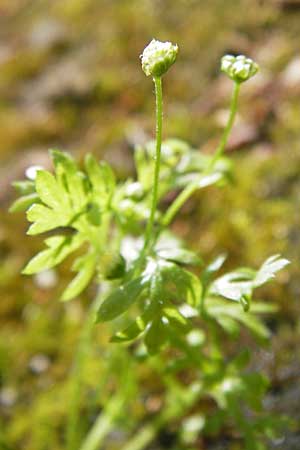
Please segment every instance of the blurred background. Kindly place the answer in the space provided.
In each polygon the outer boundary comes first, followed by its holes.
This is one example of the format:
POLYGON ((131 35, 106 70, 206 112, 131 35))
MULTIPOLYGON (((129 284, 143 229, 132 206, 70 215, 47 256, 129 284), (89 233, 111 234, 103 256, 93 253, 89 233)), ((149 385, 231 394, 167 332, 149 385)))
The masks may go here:
MULTIPOLYGON (((0 0, 0 253, 1 257, 0 274, 0 450, 62 450, 67 398, 67 380, 78 335, 94 286, 79 299, 64 305, 56 300, 70 276, 68 262, 59 270, 31 278, 19 275, 25 263, 41 246, 41 239, 26 236, 27 223, 23 214, 10 214, 6 211, 14 197, 11 181, 23 178, 26 167, 36 164, 50 168, 48 149, 53 147, 69 151, 80 160, 88 150, 111 163, 121 178, 133 175, 133 146, 153 137, 154 101, 152 82, 143 75, 138 58, 144 47, 153 37, 178 43, 180 50, 178 61, 165 79, 165 113, 164 136, 182 138, 206 153, 213 150, 226 120, 231 88, 231 82, 219 72, 219 60, 224 53, 243 53, 255 59, 261 66, 261 73, 243 87, 238 117, 228 148, 235 166, 235 181, 221 190, 209 189, 194 197, 186 206, 173 228, 208 260, 225 250, 229 255, 227 268, 243 265, 258 267, 267 256, 280 252, 293 263, 264 292, 266 299, 274 299, 281 312, 268 322, 273 334, 270 344, 258 352, 253 342, 256 369, 270 375, 272 386, 266 402, 273 410, 286 413, 300 421, 300 306, 299 302, 300 284, 299 254, 300 250, 300 121, 300 0, 0 0)), ((153 414, 160 404, 159 389, 150 368, 142 367, 136 396, 142 399, 131 412, 133 421, 143 420, 144 409, 153 414)), ((95 338, 99 344, 86 369, 86 388, 91 397, 111 356, 105 331, 100 330, 95 338)), ((300 428, 294 427, 274 448, 293 450, 300 449, 300 428)), ((175 448, 169 438, 175 430, 166 430, 156 440, 151 449, 175 448)), ((106 449, 119 449, 127 436, 119 431, 106 449)), ((199 447, 205 449, 235 449, 217 439, 213 442, 199 447)), ((85 418, 87 425, 94 420, 90 409, 85 418)))

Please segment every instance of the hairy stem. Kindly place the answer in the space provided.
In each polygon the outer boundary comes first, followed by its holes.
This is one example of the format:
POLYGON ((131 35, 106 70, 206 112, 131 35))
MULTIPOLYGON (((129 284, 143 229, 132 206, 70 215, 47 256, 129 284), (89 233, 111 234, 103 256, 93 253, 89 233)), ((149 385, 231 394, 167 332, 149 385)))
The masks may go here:
POLYGON ((155 161, 154 176, 152 194, 152 202, 149 220, 147 226, 145 236, 145 243, 144 248, 146 251, 153 238, 155 217, 157 207, 158 199, 158 190, 160 167, 161 152, 162 132, 162 81, 161 77, 156 77, 153 79, 155 85, 156 107, 156 146, 155 161))
MULTIPOLYGON (((207 170, 203 174, 204 176, 209 174, 209 173, 213 168, 217 160, 222 156, 224 151, 231 131, 233 126, 237 110, 238 99, 240 88, 240 83, 235 82, 233 91, 231 99, 230 110, 228 121, 224 130, 219 144, 209 164, 207 170)), ((168 226, 172 221, 177 213, 188 199, 198 188, 198 183, 192 182, 184 188, 182 192, 178 196, 168 209, 162 221, 164 227, 168 226)))

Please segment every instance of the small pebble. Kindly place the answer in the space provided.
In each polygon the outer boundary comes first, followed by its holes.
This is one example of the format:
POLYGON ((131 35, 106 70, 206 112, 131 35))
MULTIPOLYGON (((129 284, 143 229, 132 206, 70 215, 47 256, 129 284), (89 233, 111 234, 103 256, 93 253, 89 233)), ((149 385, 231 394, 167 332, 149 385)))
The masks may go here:
POLYGON ((50 365, 50 359, 45 355, 41 354, 37 354, 30 359, 29 363, 29 367, 32 372, 38 375, 47 371, 50 365))

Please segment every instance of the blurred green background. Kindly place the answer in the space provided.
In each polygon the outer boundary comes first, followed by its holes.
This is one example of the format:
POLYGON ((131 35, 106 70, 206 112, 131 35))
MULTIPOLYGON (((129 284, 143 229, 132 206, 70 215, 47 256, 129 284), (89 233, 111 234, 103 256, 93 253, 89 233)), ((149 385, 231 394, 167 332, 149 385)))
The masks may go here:
MULTIPOLYGON (((132 156, 134 145, 153 137, 154 109, 153 86, 141 70, 138 56, 152 37, 177 42, 180 48, 179 60, 165 79, 165 114, 164 137, 180 137, 205 152, 212 152, 226 119, 231 83, 219 71, 219 58, 226 53, 244 53, 254 58, 261 66, 260 74, 243 87, 238 118, 228 148, 235 166, 235 181, 220 191, 213 188, 196 195, 185 207, 173 228, 207 259, 224 251, 229 255, 227 268, 243 265, 258 266, 270 254, 281 253, 293 263, 278 277, 278 281, 264 290, 265 298, 276 300, 281 312, 269 322, 273 335, 271 344, 259 352, 252 343, 257 371, 265 371, 271 378, 272 388, 266 401, 274 410, 290 414, 296 420, 300 420, 300 307, 299 303, 300 205, 300 42, 299 38, 300 0, 0 0, 0 200, 1 204, 0 239, 1 264, 0 269, 0 450, 63 450, 63 432, 68 398, 67 381, 74 351, 86 308, 95 291, 94 285, 80 298, 68 304, 60 304, 57 299, 69 276, 69 264, 45 277, 26 278, 19 273, 27 260, 40 248, 41 240, 26 236, 27 222, 22 214, 8 214, 7 209, 14 196, 11 181, 24 177, 24 170, 33 163, 50 167, 47 149, 54 147, 69 151, 80 160, 87 150, 109 161, 122 178, 133 174, 132 156)), ((142 420, 145 407, 150 415, 160 401, 159 383, 150 368, 141 367, 136 388, 136 407, 131 411, 133 423, 142 420)), ((93 398, 100 382, 114 351, 108 346, 105 328, 97 331, 97 346, 86 369, 86 391, 93 398)), ((300 428, 294 427, 274 448, 289 450, 300 448, 300 428)), ((210 443, 199 442, 199 449, 235 449, 221 437, 210 443)), ((119 449, 126 438, 125 432, 107 444, 107 450, 119 449)), ((151 449, 177 448, 161 435, 151 449)), ((94 419, 91 404, 84 419, 87 427, 94 419)))

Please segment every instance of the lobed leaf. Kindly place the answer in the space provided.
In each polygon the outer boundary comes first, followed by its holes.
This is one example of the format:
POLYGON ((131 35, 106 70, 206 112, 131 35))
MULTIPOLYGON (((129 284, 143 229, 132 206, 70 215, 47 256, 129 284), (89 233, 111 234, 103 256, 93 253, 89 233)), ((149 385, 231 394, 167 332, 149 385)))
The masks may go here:
POLYGON ((49 231, 59 227, 67 226, 71 220, 69 211, 61 211, 59 214, 55 211, 41 204, 36 203, 31 206, 27 212, 27 218, 29 222, 33 222, 28 231, 27 234, 34 235, 49 231))
POLYGON ((28 180, 21 180, 17 181, 13 181, 12 185, 17 191, 20 195, 26 195, 31 194, 35 192, 35 185, 34 181, 28 180))
POLYGON ((67 153, 56 150, 51 150, 50 152, 54 163, 56 176, 59 183, 63 191, 68 193, 68 197, 70 201, 72 208, 75 213, 83 210, 87 203, 88 198, 85 190, 83 174, 79 171, 77 166, 73 158, 69 155, 67 153))
POLYGON ((112 170, 108 164, 104 162, 98 163, 92 154, 88 154, 85 159, 85 166, 92 188, 93 193, 94 201, 103 206, 105 206, 110 200, 115 188, 115 178, 112 170))
POLYGON ((55 266, 61 262, 70 254, 77 249, 82 245, 83 241, 82 237, 79 235, 72 236, 57 236, 51 237, 45 240, 45 242, 48 248, 42 251, 33 257, 28 263, 25 267, 22 272, 23 274, 30 275, 51 268, 55 266))
POLYGON ((65 211, 70 209, 68 198, 66 192, 51 173, 43 170, 40 170, 37 172, 35 185, 36 187, 36 191, 43 204, 55 210, 60 211, 65 211))
POLYGON ((85 289, 92 278, 94 274, 97 260, 95 252, 92 251, 81 257, 76 260, 73 267, 78 273, 64 291, 61 298, 62 301, 68 301, 81 293, 85 289))
POLYGON ((25 195, 20 197, 13 202, 9 209, 9 212, 14 212, 25 211, 31 206, 34 204, 39 202, 39 196, 35 193, 30 193, 32 194, 25 195))
POLYGON ((276 273, 281 270, 290 263, 287 259, 281 258, 278 254, 272 256, 266 260, 258 271, 255 277, 254 282, 255 287, 262 286, 260 285, 264 284, 275 277, 275 273, 276 273))

